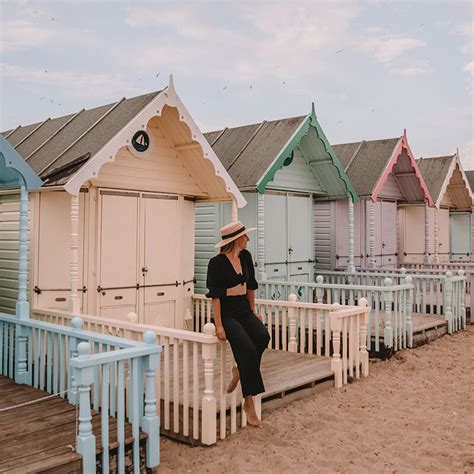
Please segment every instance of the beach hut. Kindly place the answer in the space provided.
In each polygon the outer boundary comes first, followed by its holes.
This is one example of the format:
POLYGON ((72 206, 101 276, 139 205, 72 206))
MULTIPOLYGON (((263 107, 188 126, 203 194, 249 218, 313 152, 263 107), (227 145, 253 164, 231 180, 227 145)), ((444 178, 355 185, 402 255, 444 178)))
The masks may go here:
POLYGON ((417 162, 434 202, 434 207, 429 209, 427 218, 430 231, 425 242, 424 221, 424 210, 422 206, 408 205, 400 207, 400 238, 402 263, 444 263, 452 261, 470 261, 472 252, 471 247, 471 225, 472 191, 457 154, 453 155, 419 159, 417 162))
MULTIPOLYGON (((191 313, 194 281, 194 222, 195 202, 232 200, 239 207, 245 205, 245 200, 177 95, 171 77, 169 85, 163 90, 90 109, 6 131, 3 135, 22 158, 44 180, 45 186, 31 195, 30 226, 30 257, 32 265, 28 288, 35 308, 55 309, 122 319, 130 312, 137 313, 139 322, 176 328, 183 328, 185 315, 191 313)), ((0 226, 7 226, 12 213, 18 213, 19 200, 17 191, 7 190, 0 196, 0 226)), ((9 279, 0 279, 0 294, 9 294, 9 281, 15 280, 15 269, 9 268, 9 279)), ((8 254, 12 242, 0 238, 0 255, 8 254)))
POLYGON ((398 261, 398 234, 397 207, 403 204, 418 204, 432 206, 432 199, 409 145, 405 131, 401 137, 333 145, 333 149, 340 160, 349 179, 361 200, 354 206, 354 239, 349 239, 347 222, 352 211, 345 200, 315 203, 315 216, 322 215, 326 216, 325 220, 315 218, 316 237, 321 243, 316 248, 316 266, 317 270, 349 269, 352 259, 357 268, 368 267, 372 268, 381 267, 396 268, 398 261))
MULTIPOLYGON (((313 201, 356 200, 356 194, 337 157, 327 139, 317 119, 313 105, 309 115, 252 124, 205 133, 206 138, 247 201, 248 205, 239 211, 239 217, 247 227, 256 227, 257 231, 249 243, 249 249, 254 256, 259 279, 313 281, 315 245, 319 245, 319 239, 314 239, 313 201)), ((218 204, 202 204, 197 207, 196 220, 196 289, 204 292, 208 260, 215 254, 214 244, 219 238, 219 228, 232 219, 230 205, 218 204)))

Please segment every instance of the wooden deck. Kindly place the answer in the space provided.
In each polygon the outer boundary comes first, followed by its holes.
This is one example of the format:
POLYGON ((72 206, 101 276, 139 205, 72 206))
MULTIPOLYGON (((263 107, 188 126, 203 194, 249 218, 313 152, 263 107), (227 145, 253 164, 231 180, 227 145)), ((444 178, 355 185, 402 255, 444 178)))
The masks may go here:
MULTIPOLYGON (((261 369, 266 391, 262 395, 262 401, 272 407, 285 405, 299 398, 306 396, 309 391, 314 391, 322 388, 326 389, 334 386, 334 374, 331 370, 331 358, 272 350, 266 350, 262 359, 261 369)), ((175 421, 173 416, 174 406, 174 381, 169 388, 170 394, 169 402, 171 415, 168 423, 165 416, 161 416, 161 432, 170 437, 194 443, 198 442, 192 437, 193 417, 193 397, 189 396, 189 407, 188 420, 190 428, 190 437, 185 437, 175 434, 182 431, 184 414, 183 399, 183 364, 180 362, 179 383, 179 428, 174 425, 175 421)), ((232 396, 225 395, 225 389, 230 381, 230 371, 233 358, 229 344, 227 344, 226 359, 226 372, 227 376, 224 383, 224 389, 222 393, 218 376, 214 386, 218 417, 221 413, 221 396, 225 397, 225 417, 231 409, 232 396)), ((200 377, 198 385, 200 394, 204 386, 204 378, 203 361, 199 356, 198 364, 200 377)), ((235 392, 237 411, 240 411, 242 400, 240 383, 235 392)), ((214 364, 215 373, 221 365, 220 351, 219 350, 214 364)), ((163 413, 165 388, 162 383, 161 388, 161 413, 163 413)), ((188 364, 189 368, 193 366, 192 356, 190 353, 188 364)), ((182 362, 182 348, 179 348, 178 355, 182 362)), ((173 367, 173 357, 170 356, 170 367, 173 367)), ((190 394, 192 394, 193 383, 191 378, 190 394)), ((201 421, 201 409, 197 415, 201 421)), ((241 427, 241 421, 239 416, 238 426, 241 427)))
MULTIPOLYGON (((72 451, 75 445, 76 429, 76 408, 60 397, 53 397, 43 401, 4 412, 0 412, 0 473, 19 473, 40 472, 69 473, 82 473, 82 456, 72 451)), ((49 396, 49 394, 26 385, 18 385, 10 379, 0 376, 0 409, 17 405, 49 396)), ((98 460, 98 469, 100 469, 100 415, 93 412, 93 430, 96 437, 98 460)), ((117 436, 115 420, 111 419, 110 430, 110 450, 117 450, 117 436)), ((133 441, 130 425, 126 425, 125 435, 126 439, 126 451, 133 441)), ((146 439, 146 435, 142 433, 140 441, 142 445, 146 439)), ((114 459, 112 455, 111 464, 112 469, 114 459)))

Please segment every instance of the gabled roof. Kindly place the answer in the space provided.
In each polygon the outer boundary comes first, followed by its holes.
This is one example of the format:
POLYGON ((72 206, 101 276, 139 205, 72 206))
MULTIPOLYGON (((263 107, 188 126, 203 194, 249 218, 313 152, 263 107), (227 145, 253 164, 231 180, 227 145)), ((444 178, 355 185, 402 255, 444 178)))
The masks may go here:
POLYGON ((42 184, 41 180, 31 168, 15 150, 7 140, 0 134, 0 189, 12 189, 20 187, 24 183, 28 190, 39 188, 42 184))
POLYGON ((176 127, 180 128, 178 135, 182 138, 187 137, 187 143, 176 143, 180 148, 179 153, 189 170, 190 174, 200 179, 204 186, 208 200, 230 199, 230 195, 234 196, 238 206, 242 207, 246 201, 205 139, 174 89, 173 81, 171 76, 169 85, 165 89, 129 99, 124 98, 116 102, 87 110, 82 109, 76 113, 44 121, 3 132, 4 136, 36 173, 43 178, 48 186, 59 185, 72 194, 77 194, 84 183, 96 177, 104 164, 115 160, 116 153, 122 147, 127 146, 136 131, 145 127, 152 118, 159 116, 168 108, 175 110, 176 127), (193 162, 199 157, 209 164, 202 163, 198 166, 193 162))
POLYGON ((436 207, 440 206, 447 192, 451 201, 456 207, 461 209, 470 208, 472 204, 472 191, 468 180, 463 170, 457 154, 435 157, 421 158, 417 160, 418 165, 427 184, 436 207))
POLYGON ((409 202, 422 202, 426 199, 432 205, 432 200, 426 184, 417 165, 408 143, 405 132, 401 137, 356 142, 332 145, 334 150, 344 167, 345 171, 359 196, 371 197, 375 201, 389 175, 393 172, 401 191, 409 202))
POLYGON ((318 181, 326 186, 325 192, 327 197, 352 195, 353 200, 357 199, 357 195, 319 124, 313 107, 311 113, 307 115, 259 123, 209 132, 204 134, 210 144, 239 188, 243 190, 254 189, 262 193, 269 182, 273 180, 277 171, 283 167, 290 160, 295 149, 309 140, 308 134, 310 127, 316 132, 316 137, 322 146, 305 144, 303 154, 310 154, 307 161, 314 173, 323 178, 318 181))
POLYGON ((467 170, 469 171, 465 171, 465 174, 470 186, 471 190, 474 190, 474 170, 467 170))

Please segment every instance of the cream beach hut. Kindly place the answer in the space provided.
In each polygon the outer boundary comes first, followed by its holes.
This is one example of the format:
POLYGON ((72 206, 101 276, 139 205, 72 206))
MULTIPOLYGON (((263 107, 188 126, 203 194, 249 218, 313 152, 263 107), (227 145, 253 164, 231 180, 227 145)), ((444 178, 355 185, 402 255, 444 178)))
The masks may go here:
POLYGON ((320 238, 320 244, 316 248, 316 268, 323 270, 361 268, 368 267, 372 268, 381 267, 396 268, 399 256, 398 239, 397 207, 403 204, 418 204, 432 206, 432 201, 429 191, 410 148, 405 131, 401 137, 333 145, 333 149, 340 160, 349 179, 360 198, 353 211, 347 201, 320 202, 315 204, 315 215, 325 216, 325 220, 315 218, 316 238, 320 238), (354 220, 354 239, 349 238, 347 221, 354 220))
MULTIPOLYGON (((239 207, 245 205, 245 200, 195 123, 177 94, 171 77, 170 83, 164 90, 90 109, 6 131, 3 135, 29 166, 43 179, 45 186, 30 196, 30 247, 31 269, 28 288, 34 308, 54 309, 122 319, 130 312, 137 313, 139 322, 176 328, 184 327, 185 314, 191 312, 194 281, 194 223, 195 203, 202 201, 233 201, 239 207)), ((0 227, 8 224, 12 212, 18 213, 20 199, 16 191, 4 191, 0 198, 0 227)), ((12 242, 0 239, 0 255, 6 253, 12 242)), ((4 278, 0 283, 0 295, 9 291, 4 278)))
MULTIPOLYGON (((357 196, 337 157, 329 143, 317 119, 313 105, 309 115, 258 123, 232 128, 226 128, 204 134, 232 178, 244 195, 248 203, 239 213, 241 220, 249 227, 256 227, 257 231, 249 243, 257 268, 259 280, 313 281, 315 249, 320 243, 318 237, 314 238, 313 202, 321 200, 331 202, 338 199, 354 201, 357 196)), ((215 253, 214 243, 218 240, 220 227, 231 220, 230 204, 203 204, 198 206, 196 216, 196 289, 204 292, 207 266, 208 261, 215 253)))
POLYGON ((444 263, 452 261, 471 261, 472 249, 471 213, 473 194, 457 153, 453 155, 429 158, 420 158, 417 162, 434 202, 434 207, 429 209, 426 217, 423 206, 407 205, 400 208, 400 238, 401 263, 444 263), (428 232, 424 229, 428 225, 428 232))

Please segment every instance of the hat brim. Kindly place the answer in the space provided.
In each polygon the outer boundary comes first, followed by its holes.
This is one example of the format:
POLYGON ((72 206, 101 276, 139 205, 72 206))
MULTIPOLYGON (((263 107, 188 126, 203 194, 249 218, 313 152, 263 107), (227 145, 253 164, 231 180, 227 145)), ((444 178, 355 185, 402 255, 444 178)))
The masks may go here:
POLYGON ((256 228, 251 228, 243 230, 241 233, 240 233, 230 238, 222 240, 215 245, 215 248, 220 248, 224 246, 237 239, 243 235, 248 234, 248 233, 256 230, 256 228))

